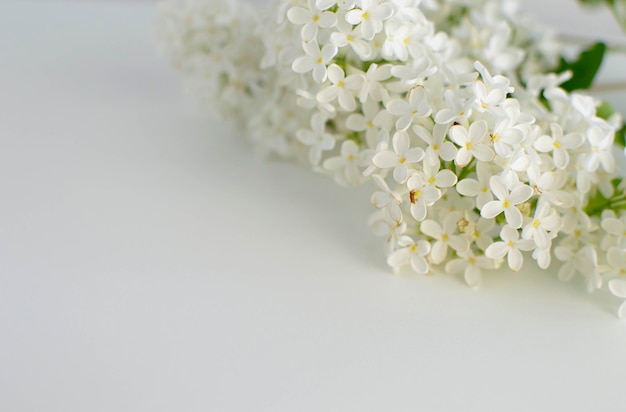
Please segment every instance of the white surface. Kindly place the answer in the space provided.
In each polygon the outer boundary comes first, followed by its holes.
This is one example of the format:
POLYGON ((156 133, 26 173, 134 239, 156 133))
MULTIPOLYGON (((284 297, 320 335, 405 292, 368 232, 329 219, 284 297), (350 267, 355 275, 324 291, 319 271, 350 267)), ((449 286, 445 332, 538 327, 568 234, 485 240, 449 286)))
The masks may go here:
POLYGON ((365 225, 368 193, 343 189, 294 165, 259 160, 235 133, 203 115, 180 92, 180 78, 154 56, 150 33, 155 10, 149 5, 86 3, 25 3, 4 3, 0 15, 0 380, 0 412, 141 411, 623 411, 623 385, 626 380, 626 325, 613 316, 618 303, 601 293, 589 297, 581 284, 560 284, 553 275, 530 270, 517 274, 491 274, 478 292, 465 287, 458 277, 393 275, 384 264, 379 240, 370 235, 365 225))

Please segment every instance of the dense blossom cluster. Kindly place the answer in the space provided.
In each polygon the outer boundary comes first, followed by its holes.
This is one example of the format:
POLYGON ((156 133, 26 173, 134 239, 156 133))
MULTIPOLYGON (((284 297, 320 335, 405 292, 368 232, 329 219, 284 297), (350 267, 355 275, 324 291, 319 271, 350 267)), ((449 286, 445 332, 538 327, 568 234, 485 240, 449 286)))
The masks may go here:
MULTIPOLYGON (((190 89, 201 98, 214 102, 240 125, 262 151, 310 163, 315 170, 333 177, 341 185, 373 184, 371 202, 376 209, 369 222, 374 233, 384 238, 389 265, 398 270, 406 266, 423 275, 439 269, 451 274, 462 274, 469 286, 478 286, 484 273, 505 265, 517 272, 529 257, 544 269, 557 262, 559 279, 566 281, 578 275, 584 278, 590 291, 605 287, 617 296, 626 299, 626 199, 624 184, 617 177, 618 168, 613 145, 618 118, 603 120, 596 115, 597 101, 583 94, 569 94, 559 87, 568 76, 551 74, 561 51, 551 34, 520 18, 512 0, 282 0, 263 13, 248 4, 232 1, 193 0, 164 3, 158 30, 160 48, 188 76, 190 89)), ((626 317, 626 303, 620 309, 620 316, 626 317)))

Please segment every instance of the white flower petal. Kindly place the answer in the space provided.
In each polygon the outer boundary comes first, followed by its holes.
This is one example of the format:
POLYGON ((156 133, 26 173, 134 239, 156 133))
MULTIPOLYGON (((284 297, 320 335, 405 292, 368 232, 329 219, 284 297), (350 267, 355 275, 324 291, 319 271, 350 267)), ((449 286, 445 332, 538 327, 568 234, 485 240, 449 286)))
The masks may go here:
POLYGON ((482 274, 479 268, 478 268, 474 266, 468 266, 465 270, 465 272, 464 277, 467 284, 471 287, 477 287, 480 283, 482 279, 482 274))
POLYGON ((424 220, 426 216, 427 212, 426 203, 422 200, 420 200, 415 203, 411 205, 410 210, 411 214, 415 220, 420 221, 424 220))
POLYGON ((612 294, 618 297, 622 298, 626 298, 626 281, 624 280, 618 279, 614 279, 609 282, 608 287, 612 294))
POLYGON ((421 232, 435 239, 441 239, 442 235, 444 234, 443 230, 439 224, 433 220, 424 220, 421 224, 420 228, 421 232))
POLYGON ((464 196, 468 196, 472 197, 477 196, 480 192, 481 187, 478 181, 474 179, 469 178, 465 179, 457 183, 456 188, 457 192, 464 196))
POLYGON ((316 65, 315 60, 309 56, 298 57, 293 63, 292 66, 292 70, 297 73, 302 74, 312 70, 316 65))
POLYGON ((401 131, 394 133, 392 141, 393 148, 396 153, 400 155, 405 153, 408 151, 410 144, 410 139, 408 133, 401 131))
POLYGON ((510 269, 515 272, 519 271, 522 268, 523 264, 523 257, 521 252, 516 248, 512 248, 509 252, 507 261, 510 269))
POLYGON ((394 167, 398 164, 398 156, 394 152, 388 151, 383 151, 378 153, 373 157, 372 162, 374 165, 382 169, 394 167))
POLYGON ((413 254, 413 255, 410 260, 410 263, 412 268, 416 273, 420 274, 424 274, 428 273, 429 269, 429 266, 425 258, 417 254, 413 254))
POLYGON ((454 186, 457 182, 457 176, 450 170, 446 169, 439 172, 436 176, 435 184, 439 187, 446 188, 454 186))
POLYGON ((531 198, 534 193, 534 191, 530 186, 526 185, 521 185, 512 190, 510 195, 509 200, 512 204, 517 205, 525 202, 531 198))
POLYGON ((575 274, 575 270, 574 266, 572 262, 565 262, 561 267, 558 272, 558 279, 563 282, 567 282, 571 280, 575 274))
POLYGON ((485 251, 485 255, 490 258, 498 260, 503 258, 509 251, 511 249, 506 242, 495 242, 490 245, 485 251))
POLYGON ((485 204, 482 209, 480 213, 482 217, 489 219, 495 217, 504 211, 504 208, 501 201, 492 201, 485 204))
POLYGON ((504 211, 507 222, 512 228, 518 229, 522 226, 523 220, 522 214, 519 209, 514 206, 510 206, 512 207, 505 208, 504 211))
POLYGON ((294 7, 288 10, 287 16, 290 22, 297 25, 302 25, 307 23, 311 21, 313 16, 311 12, 301 7, 294 7))
POLYGON ((406 163, 401 163, 403 164, 399 164, 394 168, 393 173, 394 180, 398 183, 402 184, 403 182, 404 184, 408 177, 408 169, 406 163))
POLYGON ((626 319, 626 301, 622 303, 618 310, 618 317, 621 319, 626 319))
POLYGON ((449 246, 457 252, 467 250, 469 246, 469 245, 468 241, 460 236, 449 236, 448 243, 449 246))
POLYGON ((405 265, 410 260, 411 253, 409 248, 403 248, 394 252, 388 257, 387 261, 388 265, 396 269, 397 269, 405 265))
POLYGON ((441 241, 436 241, 438 242, 435 242, 432 248, 431 255, 430 255, 434 264, 438 264, 443 262, 446 257, 447 253, 447 244, 441 241))

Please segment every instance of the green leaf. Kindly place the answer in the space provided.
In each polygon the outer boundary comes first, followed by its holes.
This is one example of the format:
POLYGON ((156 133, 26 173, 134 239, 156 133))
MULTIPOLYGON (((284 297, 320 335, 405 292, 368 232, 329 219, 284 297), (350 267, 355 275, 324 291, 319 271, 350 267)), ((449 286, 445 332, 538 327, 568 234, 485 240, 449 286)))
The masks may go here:
POLYGON ((602 42, 597 42, 581 53, 576 61, 569 62, 562 58, 559 68, 555 71, 561 73, 568 70, 572 72, 572 78, 560 86, 568 91, 588 89, 591 85, 601 65, 607 49, 606 44, 602 42))

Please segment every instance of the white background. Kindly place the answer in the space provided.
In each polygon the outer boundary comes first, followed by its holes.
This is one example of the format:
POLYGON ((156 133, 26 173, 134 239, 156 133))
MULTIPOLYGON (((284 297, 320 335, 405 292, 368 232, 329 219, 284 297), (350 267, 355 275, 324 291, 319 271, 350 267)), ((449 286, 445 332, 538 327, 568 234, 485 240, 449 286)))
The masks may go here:
MULTIPOLYGON (((560 284, 553 273, 541 273, 530 266, 519 274, 491 273, 479 290, 469 290, 458 277, 392 274, 385 264, 380 240, 370 235, 365 223, 370 211, 367 191, 347 190, 294 165, 259 159, 235 132, 218 119, 206 115, 181 93, 181 79, 154 55, 151 32, 156 10, 151 3, 51 2, 0 2, 0 411, 536 411, 622 411, 626 378, 626 325, 613 315, 619 303, 602 291, 589 297, 580 283, 560 284)), ((573 2, 527 2, 566 30, 572 27, 565 17, 576 16, 573 2), (559 3, 559 13, 544 12, 559 3)), ((611 36, 620 36, 607 15, 594 22, 611 36)), ((605 78, 621 73, 618 65, 605 70, 605 78)))

